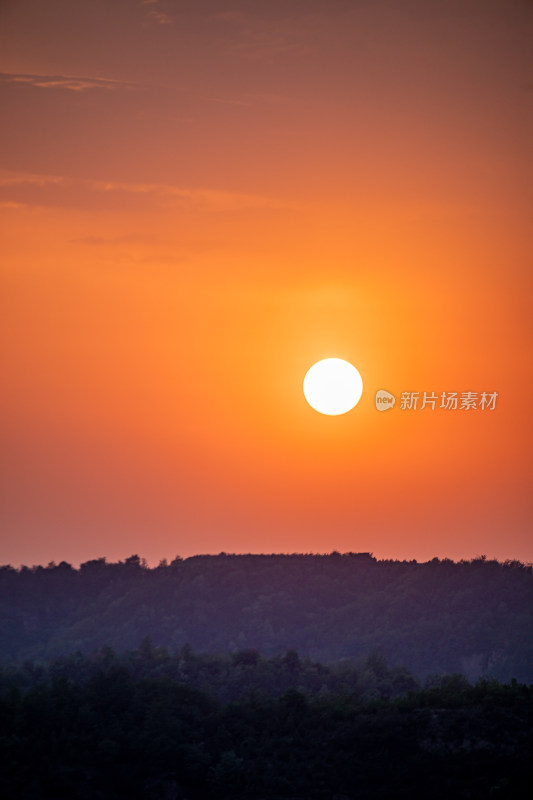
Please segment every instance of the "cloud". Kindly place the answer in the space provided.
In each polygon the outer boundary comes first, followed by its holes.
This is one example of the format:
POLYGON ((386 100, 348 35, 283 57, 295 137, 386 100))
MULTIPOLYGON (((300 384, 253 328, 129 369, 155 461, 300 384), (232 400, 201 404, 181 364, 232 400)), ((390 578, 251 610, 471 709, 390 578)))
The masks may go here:
POLYGON ((250 194, 200 188, 190 188, 158 183, 136 183, 93 181, 89 183, 95 191, 106 192, 119 192, 137 194, 146 194, 165 199, 173 198, 187 200, 194 204, 204 206, 212 210, 230 210, 248 207, 266 207, 271 206, 273 201, 264 197, 250 194))
POLYGON ((0 187, 12 186, 29 185, 43 187, 49 185, 58 185, 67 183, 67 179, 59 176, 45 175, 26 173, 12 173, 0 171, 0 187))
POLYGON ((140 235, 128 234, 129 235, 115 236, 96 236, 92 235, 69 240, 70 244, 79 244, 95 246, 120 246, 124 244, 128 244, 149 243, 155 241, 155 237, 141 236, 140 235))
POLYGON ((0 203, 0 209, 18 209, 27 208, 26 204, 22 203, 15 202, 9 201, 3 201, 1 202, 0 203))
POLYGON ((161 183, 145 183, 78 179, 62 176, 0 171, 0 202, 17 203, 26 205, 56 207, 94 207, 129 208, 133 202, 136 208, 143 199, 141 206, 166 209, 186 204, 202 211, 221 212, 248 209, 289 208, 289 204, 276 198, 259 195, 205 188, 194 188, 161 183))
POLYGON ((160 8, 160 0, 141 0, 141 5, 147 7, 148 16, 158 24, 161 25, 170 25, 174 23, 174 19, 160 8))
POLYGON ((20 73, 0 73, 0 81, 5 83, 26 84, 39 88, 46 89, 64 89, 77 92, 81 92, 93 89, 100 89, 111 91, 122 89, 131 89, 137 87, 136 83, 111 79, 79 76, 30 74, 20 73))

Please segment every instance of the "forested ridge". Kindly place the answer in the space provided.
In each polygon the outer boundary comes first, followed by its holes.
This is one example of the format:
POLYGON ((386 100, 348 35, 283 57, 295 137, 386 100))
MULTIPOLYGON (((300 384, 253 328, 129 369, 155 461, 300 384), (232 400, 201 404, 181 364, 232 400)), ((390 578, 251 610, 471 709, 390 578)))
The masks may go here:
POLYGON ((199 656, 186 647, 174 655, 145 639, 140 649, 118 656, 109 647, 91 657, 71 656, 47 664, 0 669, 0 755, 3 799, 90 800, 212 800, 388 800, 393 797, 414 800, 462 798, 518 800, 528 798, 532 780, 531 733, 533 722, 533 687, 482 680, 473 686, 461 675, 429 679, 423 688, 405 669, 389 667, 381 656, 371 656, 358 667, 344 663, 330 668, 299 657, 295 652, 268 659, 251 650, 224 656, 199 656))
POLYGON ((79 651, 85 655, 108 645, 118 652, 135 649, 145 637, 173 652, 187 644, 200 653, 229 653, 251 649, 270 657, 291 650, 325 663, 348 659, 360 659, 378 651, 393 665, 404 666, 420 677, 438 673, 462 673, 472 680, 482 677, 533 682, 533 568, 515 561, 502 563, 481 558, 459 562, 435 559, 429 562, 376 560, 370 554, 332 553, 328 555, 241 555, 195 556, 150 568, 136 555, 114 564, 102 558, 83 563, 78 570, 64 562, 43 567, 0 567, 0 652, 4 663, 49 659, 79 651))
POLYGON ((426 563, 378 561, 369 554, 198 556, 149 568, 137 555, 115 564, 99 558, 75 569, 65 563, 44 567, 0 568, 1 647, 0 678, 0 743, 1 797, 10 800, 388 800, 393 797, 408 800, 526 800, 532 784, 533 686, 527 685, 531 675, 532 569, 517 562, 434 560, 426 563))

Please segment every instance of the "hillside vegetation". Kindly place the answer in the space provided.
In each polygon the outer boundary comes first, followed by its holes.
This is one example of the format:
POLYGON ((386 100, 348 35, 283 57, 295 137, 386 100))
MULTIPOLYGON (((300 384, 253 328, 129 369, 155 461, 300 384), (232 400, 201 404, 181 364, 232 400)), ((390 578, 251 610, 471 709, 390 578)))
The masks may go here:
POLYGON ((196 556, 149 569, 137 555, 113 564, 102 558, 84 563, 77 570, 64 562, 43 567, 0 568, 0 652, 4 663, 53 658, 78 651, 88 654, 108 645, 118 652, 134 649, 148 635, 156 646, 167 646, 172 653, 187 644, 200 653, 229 653, 250 649, 270 657, 291 650, 325 663, 365 657, 377 651, 393 665, 404 666, 421 678, 436 673, 462 673, 472 680, 482 677, 533 682, 533 576, 531 567, 517 562, 500 563, 482 558, 460 563, 435 559, 426 563, 375 560, 370 554, 324 555, 240 555, 196 556))
POLYGON ((145 641, 139 651, 117 656, 109 648, 90 657, 74 656, 47 664, 0 670, 0 762, 2 766, 2 799, 54 800, 238 800, 417 800, 463 798, 474 800, 524 800, 530 796, 532 769, 530 733, 533 725, 533 687, 482 680, 473 686, 460 675, 428 681, 423 690, 404 670, 389 667, 381 658, 371 657, 358 669, 347 665, 330 668, 300 658, 293 652, 268 660, 249 650, 225 657, 198 656, 185 646, 175 657, 145 641))

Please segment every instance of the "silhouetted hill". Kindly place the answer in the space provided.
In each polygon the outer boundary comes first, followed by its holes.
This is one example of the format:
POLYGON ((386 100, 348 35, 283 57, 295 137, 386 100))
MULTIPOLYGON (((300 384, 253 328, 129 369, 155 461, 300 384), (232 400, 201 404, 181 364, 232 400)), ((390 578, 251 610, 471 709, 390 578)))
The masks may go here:
POLYGON ((250 648, 271 656, 292 649, 325 663, 345 658, 360 659, 377 650, 392 664, 405 666, 418 675, 461 672, 471 680, 481 676, 533 682, 533 569, 518 562, 433 560, 426 563, 375 560, 370 554, 324 555, 239 555, 197 556, 149 569, 136 555, 116 564, 101 559, 89 561, 76 570, 66 563, 44 567, 0 568, 0 650, 4 661, 51 658, 76 651, 91 652, 107 644, 119 652, 135 648, 148 635, 155 644, 175 649, 189 643, 195 651, 214 653, 234 652, 250 648))
POLYGON ((531 731, 533 720, 533 687, 482 680, 472 687, 463 676, 448 676, 429 682, 423 690, 403 668, 390 668, 381 657, 371 656, 359 669, 345 663, 328 668, 292 653, 267 659, 250 650, 226 656, 196 656, 186 645, 174 656, 146 640, 138 651, 118 656, 109 649, 91 656, 71 656, 44 666, 27 663, 17 669, 0 669, 0 757, 3 799, 70 800, 323 800, 449 800, 453 798, 523 800, 529 797, 532 782, 531 731))

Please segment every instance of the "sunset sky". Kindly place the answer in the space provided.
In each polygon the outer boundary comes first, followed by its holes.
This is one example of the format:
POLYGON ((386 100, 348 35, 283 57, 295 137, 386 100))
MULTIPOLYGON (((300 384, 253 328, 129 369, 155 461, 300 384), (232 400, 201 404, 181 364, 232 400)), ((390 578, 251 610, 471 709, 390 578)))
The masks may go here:
POLYGON ((151 563, 196 553, 372 551, 378 558, 487 557, 533 561, 531 527, 531 297, 532 285, 531 186, 533 5, 527 0, 3 0, 0 5, 0 125, 2 517, 0 563, 30 564, 142 555, 151 563), (341 357, 355 365, 363 377, 364 393, 355 409, 336 418, 319 414, 306 403, 301 385, 310 365, 325 357, 341 357), (400 409, 403 392, 498 392, 495 410, 400 409), (377 389, 387 389, 399 398, 395 408, 380 414, 373 401, 377 389))

